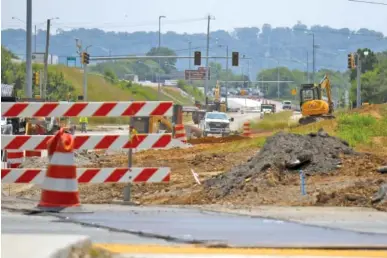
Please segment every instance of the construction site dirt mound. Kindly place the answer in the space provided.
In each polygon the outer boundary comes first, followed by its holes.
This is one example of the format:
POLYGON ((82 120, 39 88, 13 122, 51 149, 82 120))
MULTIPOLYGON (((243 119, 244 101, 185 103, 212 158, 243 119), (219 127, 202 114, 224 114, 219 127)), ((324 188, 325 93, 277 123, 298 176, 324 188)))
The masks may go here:
POLYGON ((387 105, 385 104, 369 104, 371 105, 367 105, 360 107, 362 108, 353 109, 352 111, 353 113, 357 113, 365 115, 369 115, 374 117, 377 119, 381 119, 382 117, 387 115, 387 105))
POLYGON ((204 186, 219 197, 223 197, 230 194, 235 189, 240 189, 246 180, 257 176, 257 175, 270 169, 281 171, 303 170, 306 175, 325 172, 329 172, 340 167, 341 163, 340 154, 354 154, 354 152, 347 142, 335 137, 330 136, 321 129, 316 133, 311 133, 307 135, 300 135, 282 132, 276 134, 268 138, 263 148, 245 164, 233 168, 229 171, 214 177, 206 181, 204 186))
POLYGON ((188 144, 189 143, 193 145, 198 144, 205 144, 218 143, 222 143, 241 140, 245 140, 248 138, 238 135, 230 135, 232 136, 222 137, 207 137, 192 139, 188 140, 188 144))

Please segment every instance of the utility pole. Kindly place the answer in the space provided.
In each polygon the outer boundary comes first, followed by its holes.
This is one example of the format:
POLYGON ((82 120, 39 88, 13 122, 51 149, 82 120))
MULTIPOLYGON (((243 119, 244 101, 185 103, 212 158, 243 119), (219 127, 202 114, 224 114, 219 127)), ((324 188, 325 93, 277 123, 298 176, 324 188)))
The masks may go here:
POLYGON ((45 56, 44 65, 44 79, 43 98, 45 101, 46 97, 47 90, 48 74, 48 60, 49 48, 50 30, 50 19, 47 19, 47 23, 46 40, 45 56))
POLYGON ((357 67, 356 65, 357 71, 357 93, 356 104, 357 108, 361 107, 361 58, 359 53, 356 54, 357 62, 357 67))
POLYGON ((189 70, 191 70, 191 47, 192 42, 190 41, 188 42, 189 46, 189 56, 190 58, 188 59, 189 61, 188 60, 189 64, 189 70))
POLYGON ((226 94, 225 100, 226 106, 226 112, 228 108, 228 89, 229 73, 229 67, 228 52, 229 54, 228 48, 228 44, 226 47, 226 84, 225 82, 226 94))
POLYGON ((32 98, 32 0, 27 0, 27 7, 26 16, 27 24, 26 22, 27 27, 26 30, 26 83, 25 94, 27 98, 32 98))
MULTIPOLYGON (((162 18, 166 18, 166 16, 159 16, 159 34, 158 51, 158 55, 160 55, 161 41, 161 20, 162 18)), ((161 90, 160 75, 160 71, 159 69, 158 77, 158 98, 159 102, 161 98, 161 90)), ((158 59, 159 68, 160 70, 161 68, 161 61, 162 60, 158 59)))
POLYGON ((278 61, 277 74, 277 97, 279 101, 280 98, 280 72, 279 67, 279 63, 278 61))
POLYGON ((313 83, 315 83, 315 36, 313 32, 312 36, 313 40, 313 58, 312 56, 313 60, 313 83))
POLYGON ((205 95, 206 107, 207 109, 208 99, 208 95, 207 97, 208 91, 208 87, 209 63, 209 54, 210 36, 210 25, 211 15, 208 15, 207 33, 207 39, 206 56, 206 67, 205 84, 205 95))
POLYGON ((43 77, 42 72, 43 71, 39 70, 39 94, 42 99, 43 90, 42 88, 43 82, 43 77))
POLYGON ((306 52, 306 58, 307 60, 306 64, 307 68, 306 66, 307 70, 306 68, 307 72, 307 82, 310 83, 309 68, 309 54, 307 50, 306 52))
POLYGON ((37 27, 35 24, 34 29, 34 35, 35 33, 34 38, 34 51, 36 54, 37 48, 37 27))

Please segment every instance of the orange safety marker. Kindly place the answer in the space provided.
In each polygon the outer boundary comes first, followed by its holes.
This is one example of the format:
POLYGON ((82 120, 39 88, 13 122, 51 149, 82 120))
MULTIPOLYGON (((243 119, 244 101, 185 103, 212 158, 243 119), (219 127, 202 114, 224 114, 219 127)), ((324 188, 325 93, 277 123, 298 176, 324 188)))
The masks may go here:
POLYGON ((185 130, 184 124, 178 124, 174 126, 175 132, 174 138, 179 140, 185 143, 187 143, 186 131, 185 130))
POLYGON ((80 206, 80 202, 76 168, 74 156, 74 137, 70 134, 64 133, 63 127, 55 136, 48 141, 47 148, 49 160, 49 163, 42 187, 41 199, 38 208, 46 208, 47 210, 54 209, 52 210, 69 207, 80 206))
POLYGON ((245 123, 244 121, 243 128, 243 136, 248 137, 252 136, 251 135, 250 123, 251 122, 247 121, 245 123))

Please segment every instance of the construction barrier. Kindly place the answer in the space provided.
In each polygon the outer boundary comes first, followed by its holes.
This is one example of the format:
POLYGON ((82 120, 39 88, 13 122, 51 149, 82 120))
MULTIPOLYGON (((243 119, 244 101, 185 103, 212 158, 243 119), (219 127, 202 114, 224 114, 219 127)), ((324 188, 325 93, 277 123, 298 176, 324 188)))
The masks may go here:
POLYGON ((16 150, 8 150, 6 154, 7 156, 7 167, 12 168, 18 168, 24 161, 24 151, 16 150))
MULTIPOLYGON (((131 168, 76 168, 78 183, 137 183, 145 182, 147 183, 166 182, 170 180, 171 169, 167 167, 146 167, 142 168, 138 167, 133 167, 131 168)), ((1 179, 3 183, 19 183, 42 184, 47 170, 46 169, 26 168, 20 168, 18 169, 2 169, 1 179)))
MULTIPOLYGON (((185 141, 179 137, 179 139, 173 139, 171 134, 120 134, 108 135, 104 134, 98 135, 69 135, 62 130, 56 135, 1 135, 1 149, 9 151, 23 150, 32 151, 42 151, 48 148, 49 164, 48 169, 36 168, 14 168, 1 170, 2 182, 7 183, 27 183, 42 184, 42 196, 39 206, 47 208, 51 207, 58 208, 79 206, 78 183, 105 183, 116 182, 120 183, 161 182, 170 182, 170 168, 163 167, 157 168, 152 167, 136 168, 76 168, 73 150, 113 150, 134 149, 138 150, 155 149, 162 149, 187 146, 185 141)), ((66 102, 62 103, 50 102, 33 102, 1 103, 3 117, 42 117, 46 116, 63 117, 75 117, 79 116, 98 117, 136 116, 140 117, 155 116, 172 116, 173 102, 133 101, 135 102, 80 102, 76 103, 66 102)))
POLYGON ((252 136, 251 135, 251 132, 250 123, 251 122, 248 121, 244 122, 243 127, 243 136, 248 137, 252 136))
POLYGON ((42 152, 38 150, 39 151, 27 150, 25 152, 25 157, 42 157, 42 152))
POLYGON ((181 141, 181 142, 186 143, 187 141, 186 133, 184 124, 178 124, 174 126, 174 132, 175 130, 174 138, 181 141))
MULTIPOLYGON (((138 134, 132 139, 125 134, 107 135, 103 134, 97 135, 74 135, 74 150, 103 150, 138 149, 142 150, 151 149, 162 149, 176 147, 183 147, 185 144, 179 141, 173 141, 172 134, 138 134)), ((53 136, 51 135, 1 135, 1 148, 5 150, 45 150, 48 142, 53 136)))
POLYGON ((2 117, 82 117, 113 117, 132 116, 136 117, 159 116, 172 116, 173 112, 173 102, 153 101, 134 101, 132 102, 75 102, 77 103, 69 102, 7 102, 1 103, 1 107, 2 117))
POLYGON ((74 140, 71 134, 64 133, 62 128, 57 134, 48 141, 47 147, 49 162, 48 166, 41 189, 41 198, 38 207, 43 208, 60 208, 80 206, 80 202, 76 169, 74 153, 74 140))

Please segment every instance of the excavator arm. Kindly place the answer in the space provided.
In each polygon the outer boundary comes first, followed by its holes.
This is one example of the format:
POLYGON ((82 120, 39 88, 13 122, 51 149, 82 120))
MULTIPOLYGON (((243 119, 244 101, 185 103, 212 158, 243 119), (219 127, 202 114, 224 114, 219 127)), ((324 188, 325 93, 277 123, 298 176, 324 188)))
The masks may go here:
POLYGON ((331 84, 329 79, 327 75, 326 74, 320 83, 320 87, 321 89, 325 89, 328 100, 329 108, 329 113, 333 113, 333 101, 332 97, 331 84))

